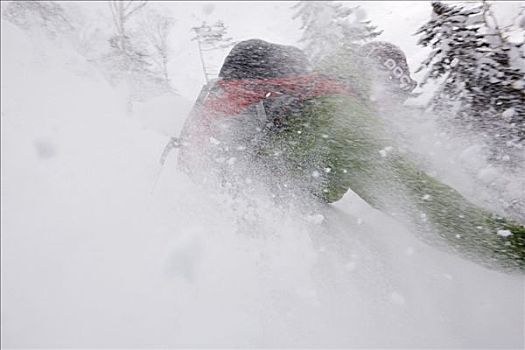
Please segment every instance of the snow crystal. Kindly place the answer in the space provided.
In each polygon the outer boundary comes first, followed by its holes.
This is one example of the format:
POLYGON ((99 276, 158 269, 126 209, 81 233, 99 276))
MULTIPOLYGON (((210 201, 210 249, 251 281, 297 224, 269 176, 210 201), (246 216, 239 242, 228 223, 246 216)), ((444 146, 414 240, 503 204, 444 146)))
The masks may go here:
POLYGON ((317 178, 321 175, 320 174, 319 172, 315 170, 316 171, 313 171, 311 175, 313 176, 311 177, 317 178))
POLYGON ((428 200, 432 197, 430 195, 426 194, 421 198, 424 200, 428 200))
POLYGON ((498 230, 497 233, 497 235, 504 237, 508 237, 512 235, 512 232, 509 230, 498 230))
POLYGON ((321 214, 312 214, 314 215, 310 215, 306 216, 307 221, 314 224, 318 225, 322 223, 325 219, 325 217, 321 214))
POLYGON ((317 292, 315 290, 309 289, 303 289, 305 290, 301 290, 297 291, 297 295, 301 298, 310 302, 313 306, 317 306, 317 307, 321 305, 319 301, 318 300, 317 292))
POLYGON ((219 145, 221 142, 213 137, 210 137, 209 139, 210 143, 214 144, 215 145, 219 145))
POLYGON ((453 276, 447 273, 445 273, 444 272, 443 277, 449 280, 453 280, 453 276))
POLYGON ((330 173, 331 172, 331 168, 328 167, 323 170, 327 173, 330 173))
POLYGON ((511 108, 506 109, 502 114, 502 117, 506 119, 510 119, 515 113, 515 109, 511 107, 511 108))
POLYGON ((56 153, 56 149, 53 143, 43 140, 38 140, 34 142, 34 145, 37 151, 38 156, 41 158, 50 158, 54 157, 56 153))
POLYGON ((356 263, 354 262, 349 262, 345 264, 345 269, 348 271, 354 271, 356 268, 356 263))
POLYGON ((391 152, 393 149, 393 147, 392 146, 388 146, 386 147, 379 151, 379 152, 382 157, 386 157, 390 151, 391 152))
MULTIPOLYGON (((518 80, 516 81, 511 85, 516 89, 523 89, 525 86, 525 82, 518 80)), ((524 17, 525 19, 525 16, 524 17)))
POLYGON ((518 25, 523 29, 525 29, 525 16, 522 16, 520 20, 519 19, 519 23, 518 25))
POLYGON ((491 167, 487 167, 487 168, 482 169, 478 172, 477 177, 480 180, 487 184, 489 184, 495 181, 499 176, 499 174, 497 170, 491 167))
POLYGON ((405 255, 410 256, 411 256, 415 253, 415 249, 412 247, 407 247, 405 251, 405 255))
POLYGON ((404 305, 405 303, 405 298, 400 294, 396 292, 392 292, 390 296, 391 300, 394 304, 400 305, 404 305))

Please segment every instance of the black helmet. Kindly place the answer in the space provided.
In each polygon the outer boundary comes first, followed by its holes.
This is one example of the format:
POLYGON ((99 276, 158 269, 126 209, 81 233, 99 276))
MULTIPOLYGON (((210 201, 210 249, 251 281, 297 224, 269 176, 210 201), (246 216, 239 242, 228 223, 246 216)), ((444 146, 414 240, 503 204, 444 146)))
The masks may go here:
POLYGON ((389 73, 384 75, 386 75, 390 83, 392 90, 409 95, 417 85, 417 82, 410 77, 410 72, 405 55, 401 49, 397 46, 388 42, 380 41, 375 41, 363 45, 360 50, 360 54, 366 58, 367 62, 372 64, 380 70, 389 73))

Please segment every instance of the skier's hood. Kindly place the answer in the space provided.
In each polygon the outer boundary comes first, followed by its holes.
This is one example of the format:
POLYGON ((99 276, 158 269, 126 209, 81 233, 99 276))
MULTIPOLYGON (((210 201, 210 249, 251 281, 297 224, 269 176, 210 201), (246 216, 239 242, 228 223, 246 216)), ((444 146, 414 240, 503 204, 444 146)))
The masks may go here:
POLYGON ((234 46, 226 58, 220 71, 219 77, 226 80, 235 79, 265 79, 308 74, 311 72, 311 66, 305 54, 299 49, 295 47, 275 44, 258 39, 251 39, 239 43, 234 46))

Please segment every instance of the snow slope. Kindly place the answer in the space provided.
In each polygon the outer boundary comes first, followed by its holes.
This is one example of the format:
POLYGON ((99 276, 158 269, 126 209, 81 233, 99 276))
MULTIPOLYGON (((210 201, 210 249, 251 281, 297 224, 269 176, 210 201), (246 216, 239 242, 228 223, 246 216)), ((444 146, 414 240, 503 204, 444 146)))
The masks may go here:
POLYGON ((333 210, 314 212, 307 216, 299 210, 279 211, 262 198, 255 198, 255 206, 231 205, 231 199, 199 188, 176 170, 174 154, 161 173, 157 160, 167 139, 160 126, 171 112, 174 125, 181 125, 185 110, 166 111, 161 100, 138 105, 135 115, 127 114, 125 93, 108 85, 92 66, 66 46, 58 46, 43 37, 31 37, 9 23, 2 22, 2 158, 2 225, 2 346, 6 348, 33 347, 285 347, 426 347, 523 348, 523 278, 491 271, 422 244, 395 221, 374 210, 350 193, 333 210), (165 113, 158 123, 145 121, 148 113, 165 113), (243 226, 241 218, 251 218, 257 225, 243 226))

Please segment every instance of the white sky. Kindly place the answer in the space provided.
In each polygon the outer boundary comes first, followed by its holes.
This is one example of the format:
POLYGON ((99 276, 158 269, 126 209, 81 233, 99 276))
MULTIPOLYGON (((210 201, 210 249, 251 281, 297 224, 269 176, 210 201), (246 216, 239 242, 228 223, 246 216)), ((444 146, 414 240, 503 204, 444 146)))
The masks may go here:
MULTIPOLYGON (((150 5, 168 13, 177 20, 172 31, 170 41, 173 51, 169 65, 170 75, 179 93, 192 101, 198 93, 204 81, 196 43, 191 41, 192 36, 191 27, 200 25, 205 19, 209 24, 222 19, 228 28, 230 36, 236 41, 258 38, 268 41, 282 44, 297 45, 297 41, 300 37, 299 21, 291 19, 295 11, 291 8, 297 1, 215 1, 211 2, 199 1, 152 1, 150 5)), ((415 31, 428 20, 431 13, 430 1, 343 1, 346 6, 359 6, 366 11, 368 19, 384 32, 377 39, 389 41, 399 46, 406 54, 412 73, 416 70, 420 63, 428 55, 428 50, 417 46, 418 37, 414 35, 415 31)), ((497 14, 502 20, 502 24, 508 23, 518 11, 523 2, 515 1, 498 1, 496 5, 497 14)), ((92 11, 98 14, 99 19, 105 17, 109 21, 109 12, 106 2, 90 2, 83 2, 83 10, 92 11)), ((228 51, 223 51, 210 65, 219 67, 228 51)))
MULTIPOLYGON (((159 4, 169 10, 178 21, 177 26, 181 31, 173 35, 173 46, 186 48, 174 53, 170 66, 170 72, 177 83, 180 93, 185 97, 193 99, 200 89, 204 79, 200 66, 196 44, 190 41, 191 33, 185 29, 200 24, 202 20, 213 22, 219 19, 223 20, 229 28, 229 32, 234 40, 244 40, 252 38, 257 38, 282 44, 296 45, 301 34, 299 28, 300 24, 298 20, 292 20, 294 1, 281 1, 277 2, 267 1, 218 1, 214 2, 174 2, 159 4), (183 65, 187 69, 179 69, 183 65)), ((390 41, 401 47, 407 54, 413 70, 424 57, 426 53, 416 46, 417 38, 411 34, 430 16, 430 3, 426 1, 411 2, 373 1, 361 2, 344 2, 349 6, 360 6, 367 12, 368 18, 384 32, 378 39, 390 41)), ((220 61, 214 65, 220 65, 220 61)))

